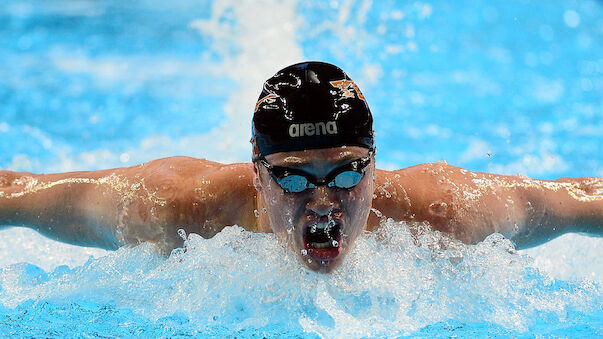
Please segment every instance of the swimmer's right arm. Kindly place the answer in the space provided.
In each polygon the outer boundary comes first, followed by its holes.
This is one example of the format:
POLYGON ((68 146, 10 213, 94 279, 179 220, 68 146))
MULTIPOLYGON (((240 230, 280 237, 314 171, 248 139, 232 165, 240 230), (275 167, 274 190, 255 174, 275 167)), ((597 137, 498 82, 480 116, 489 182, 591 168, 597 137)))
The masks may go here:
POLYGON ((118 197, 108 190, 104 190, 92 183, 107 174, 103 171, 93 172, 77 172, 42 175, 24 172, 0 171, 0 224, 4 226, 21 226, 31 228, 53 239, 73 244, 97 247, 108 249, 114 249, 118 247, 118 242, 115 236, 111 225, 116 223, 115 213, 106 213, 116 207, 110 207, 109 200, 113 203, 118 197), (93 199, 93 195, 109 195, 108 200, 93 199), (94 213, 95 208, 99 213, 94 213))
POLYGON ((184 157, 172 157, 154 161, 134 167, 95 171, 37 175, 23 172, 0 171, 0 225, 29 227, 51 238, 73 244, 113 249, 126 244, 135 244, 146 241, 155 243, 165 252, 182 245, 182 240, 177 233, 178 228, 210 238, 226 225, 237 225, 253 230, 255 223, 253 213, 255 206, 255 192, 252 183, 253 173, 250 164, 237 164, 225 165, 204 160, 184 157))

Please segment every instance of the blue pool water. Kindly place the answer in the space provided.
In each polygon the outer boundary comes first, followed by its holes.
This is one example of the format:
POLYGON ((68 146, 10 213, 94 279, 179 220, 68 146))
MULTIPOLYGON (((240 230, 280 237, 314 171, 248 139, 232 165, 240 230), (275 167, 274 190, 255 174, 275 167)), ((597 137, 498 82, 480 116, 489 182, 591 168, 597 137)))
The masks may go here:
MULTIPOLYGON (((248 161, 251 111, 263 80, 285 65, 304 60, 323 60, 342 66, 360 86, 373 110, 379 150, 378 167, 390 169, 441 160, 476 171, 526 175, 547 180, 565 176, 603 176, 603 3, 599 1, 434 1, 422 2, 372 1, 161 1, 131 2, 70 1, 12 1, 0 7, 0 169, 45 172, 97 169, 132 165, 160 157, 186 155, 226 162, 248 161)), ((419 241, 411 239, 404 224, 389 222, 378 235, 365 234, 342 268, 332 275, 317 275, 304 269, 267 234, 249 234, 234 226, 209 241, 190 234, 187 249, 164 259, 147 245, 110 252, 76 247, 48 240, 27 229, 7 228, 0 231, 0 336, 196 336, 337 337, 413 336, 432 337, 521 336, 593 337, 603 335, 603 278, 603 240, 570 234, 533 249, 515 252, 506 240, 493 236, 477 246, 461 245, 427 229, 419 241)))

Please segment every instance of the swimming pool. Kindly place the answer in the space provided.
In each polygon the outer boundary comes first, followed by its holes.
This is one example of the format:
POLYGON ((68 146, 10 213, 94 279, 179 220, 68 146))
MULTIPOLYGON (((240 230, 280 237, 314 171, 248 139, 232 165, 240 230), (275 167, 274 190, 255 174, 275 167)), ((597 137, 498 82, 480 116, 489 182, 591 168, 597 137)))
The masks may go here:
MULTIPOLYGON (((14 1, 0 9, 0 168, 36 172, 87 170, 131 165, 163 156, 186 155, 221 161, 248 161, 251 111, 263 80, 285 65, 304 60, 324 60, 341 66, 361 86, 375 116, 379 167, 390 169, 441 160, 473 170, 510 174, 520 173, 546 180, 564 176, 603 176, 603 5, 596 1, 561 1, 557 2, 501 1, 416 2, 400 4, 393 1, 263 1, 149 1, 142 3, 75 1, 14 1)), ((332 275, 319 275, 305 270, 267 234, 249 234, 233 226, 209 241, 190 234, 187 251, 178 251, 165 261, 148 245, 108 252, 59 244, 24 229, 11 228, 0 231, 0 333, 4 336, 169 336, 208 335, 329 337, 493 335, 600 336, 602 331, 603 240, 568 234, 540 247, 517 253, 495 234, 477 246, 466 246, 429 231, 415 241, 401 224, 388 223, 379 235, 364 234, 342 268, 332 275)))

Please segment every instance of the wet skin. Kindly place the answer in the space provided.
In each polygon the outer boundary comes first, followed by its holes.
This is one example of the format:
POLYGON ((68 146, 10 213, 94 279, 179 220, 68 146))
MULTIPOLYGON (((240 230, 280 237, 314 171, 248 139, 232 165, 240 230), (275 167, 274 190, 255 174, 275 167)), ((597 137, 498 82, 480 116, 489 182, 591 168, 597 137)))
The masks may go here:
MULTIPOLYGON (((300 260, 313 270, 324 272, 330 272, 340 264, 365 226, 369 215, 374 187, 374 157, 365 170, 365 174, 359 184, 350 189, 322 186, 297 193, 285 192, 275 181, 264 166, 256 162, 254 169, 256 174, 254 185, 262 197, 262 202, 272 230, 280 240, 296 253, 300 260), (326 240, 325 248, 317 248, 311 240, 310 234, 324 232, 325 236, 317 237, 326 240)), ((268 155, 266 159, 271 165, 300 169, 319 178, 325 178, 331 171, 360 158, 367 157, 369 153, 367 149, 359 147, 347 147, 341 148, 285 152, 268 155)))
MULTIPOLYGON (((563 178, 553 181, 531 179, 524 176, 510 176, 473 172, 441 162, 419 165, 394 171, 375 170, 373 160, 359 185, 350 191, 321 187, 298 194, 286 194, 273 180, 264 167, 248 163, 226 164, 185 157, 171 157, 131 167, 95 171, 46 174, 0 171, 0 226, 20 226, 29 227, 51 238, 73 244, 115 249, 123 245, 153 242, 165 254, 184 244, 176 231, 180 228, 210 238, 229 225, 238 225, 252 232, 275 232, 280 239, 295 252, 303 263, 313 270, 328 272, 340 265, 361 231, 378 229, 382 217, 404 222, 411 228, 417 222, 428 222, 434 230, 445 232, 466 243, 476 243, 495 232, 503 234, 519 248, 535 246, 567 232, 579 232, 597 236, 603 236, 603 179, 598 177, 584 178, 563 178), (309 225, 324 226, 330 219, 334 220, 342 234, 338 239, 336 231, 328 234, 339 244, 321 251, 310 252, 308 244, 322 242, 308 235, 309 225)), ((266 157, 274 164, 298 167, 321 178, 336 167, 366 155, 367 149, 348 147, 276 154, 266 157)))

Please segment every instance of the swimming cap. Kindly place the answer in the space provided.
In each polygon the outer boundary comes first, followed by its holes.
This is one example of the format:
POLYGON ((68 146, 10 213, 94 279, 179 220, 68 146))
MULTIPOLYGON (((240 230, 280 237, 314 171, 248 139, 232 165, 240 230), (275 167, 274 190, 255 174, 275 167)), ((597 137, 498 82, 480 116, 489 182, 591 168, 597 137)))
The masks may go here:
POLYGON ((320 62, 304 62, 287 67, 278 72, 264 83, 262 92, 255 107, 252 126, 253 159, 273 153, 345 146, 359 146, 374 149, 374 137, 372 116, 365 99, 359 88, 343 70, 331 64, 320 62))

